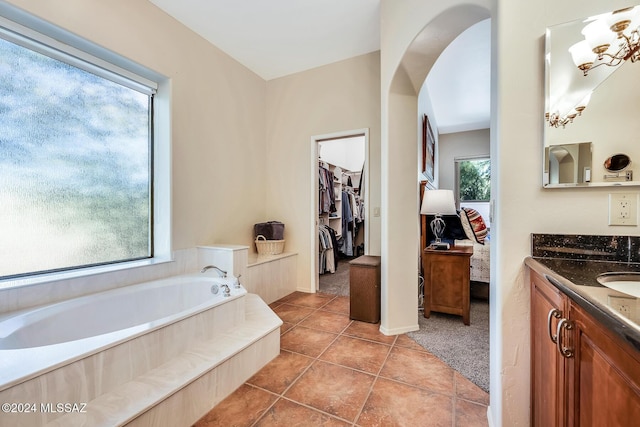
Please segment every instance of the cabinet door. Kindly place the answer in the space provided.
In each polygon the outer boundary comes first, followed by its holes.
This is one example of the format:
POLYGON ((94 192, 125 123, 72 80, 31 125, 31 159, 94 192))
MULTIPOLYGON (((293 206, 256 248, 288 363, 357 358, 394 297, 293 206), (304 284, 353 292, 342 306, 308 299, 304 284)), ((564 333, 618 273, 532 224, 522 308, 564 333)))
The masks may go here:
POLYGON ((565 367, 565 361, 563 357, 558 351, 556 345, 550 338, 550 333, 555 334, 558 322, 566 313, 566 298, 563 294, 535 272, 531 272, 531 415, 531 425, 543 427, 566 425, 565 407, 566 401, 566 388, 564 379, 565 367), (549 316, 554 309, 558 316, 549 316))
POLYGON ((573 345, 576 357, 569 359, 569 380, 573 385, 569 398, 569 417, 570 425, 585 427, 590 426, 640 426, 640 356, 638 351, 622 341, 595 322, 591 316, 572 302, 569 309, 569 317, 573 325, 573 345))

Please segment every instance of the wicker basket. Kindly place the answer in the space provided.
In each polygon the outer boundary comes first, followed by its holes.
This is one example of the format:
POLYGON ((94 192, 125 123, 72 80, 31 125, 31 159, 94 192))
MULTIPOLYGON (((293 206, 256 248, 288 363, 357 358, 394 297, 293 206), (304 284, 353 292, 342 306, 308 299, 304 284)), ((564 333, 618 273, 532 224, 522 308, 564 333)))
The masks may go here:
POLYGON ((257 235, 255 242, 257 248, 258 254, 263 255, 276 255, 282 253, 284 248, 285 240, 268 240, 262 235, 257 235))

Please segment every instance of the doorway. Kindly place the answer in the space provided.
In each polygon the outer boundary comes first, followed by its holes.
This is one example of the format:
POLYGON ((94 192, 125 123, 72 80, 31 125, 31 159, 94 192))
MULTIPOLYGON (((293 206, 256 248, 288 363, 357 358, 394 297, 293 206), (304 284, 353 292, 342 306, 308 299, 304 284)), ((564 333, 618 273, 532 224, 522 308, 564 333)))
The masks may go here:
POLYGON ((314 248, 311 253, 313 254, 312 282, 316 291, 320 291, 322 277, 324 292, 348 295, 348 261, 357 256, 367 253, 369 244, 368 221, 368 168, 366 159, 368 158, 368 128, 312 137, 313 166, 312 173, 314 204, 312 224, 314 248))

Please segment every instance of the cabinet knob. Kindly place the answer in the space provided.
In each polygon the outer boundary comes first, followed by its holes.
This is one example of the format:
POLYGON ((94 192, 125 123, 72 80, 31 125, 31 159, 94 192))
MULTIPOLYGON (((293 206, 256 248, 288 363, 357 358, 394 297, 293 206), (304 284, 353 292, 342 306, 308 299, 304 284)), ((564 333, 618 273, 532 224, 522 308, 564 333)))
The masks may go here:
POLYGON ((561 311, 555 308, 554 308, 549 311, 548 316, 547 322, 548 324, 548 334, 551 340, 554 344, 557 344, 557 335, 553 335, 552 322, 552 318, 554 318, 559 319, 562 315, 561 311))
POLYGON ((571 330, 572 328, 572 323, 564 317, 558 324, 557 329, 557 334, 556 336, 557 340, 556 345, 557 343, 557 348, 563 357, 567 358, 571 358, 573 355, 573 349, 563 346, 562 341, 562 329, 571 330))

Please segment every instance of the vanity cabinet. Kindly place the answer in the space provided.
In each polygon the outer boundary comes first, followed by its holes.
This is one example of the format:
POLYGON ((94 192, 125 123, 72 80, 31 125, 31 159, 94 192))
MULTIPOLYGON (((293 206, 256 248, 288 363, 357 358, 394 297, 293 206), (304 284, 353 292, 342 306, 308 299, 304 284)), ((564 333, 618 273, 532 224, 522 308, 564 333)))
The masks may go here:
POLYGON ((562 426, 566 425, 566 413, 563 409, 566 405, 565 365, 563 356, 557 351, 557 345, 550 336, 556 334, 558 321, 565 315, 566 311, 567 298, 556 288, 539 275, 531 273, 531 380, 532 390, 531 397, 532 419, 531 425, 535 427, 562 426))
POLYGON ((622 341, 538 273, 531 270, 531 426, 637 426, 640 422, 640 351, 622 341))
POLYGON ((570 426, 640 426, 640 352, 618 339, 574 302, 570 300, 568 316, 572 325, 571 344, 575 354, 567 360, 569 368, 569 400, 568 417, 570 426))

